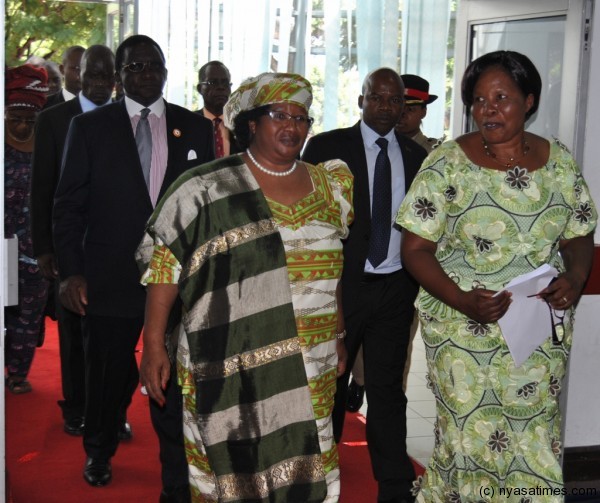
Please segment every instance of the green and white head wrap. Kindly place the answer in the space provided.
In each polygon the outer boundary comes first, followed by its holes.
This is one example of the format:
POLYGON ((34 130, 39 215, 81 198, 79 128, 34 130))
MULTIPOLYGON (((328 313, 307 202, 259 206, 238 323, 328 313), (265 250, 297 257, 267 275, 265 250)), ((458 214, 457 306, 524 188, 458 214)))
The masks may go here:
POLYGON ((288 73, 263 73, 257 76, 246 79, 231 95, 224 107, 224 125, 229 129, 233 130, 235 117, 240 113, 267 105, 279 103, 291 103, 302 107, 308 112, 312 102, 312 87, 309 81, 300 75, 288 73))

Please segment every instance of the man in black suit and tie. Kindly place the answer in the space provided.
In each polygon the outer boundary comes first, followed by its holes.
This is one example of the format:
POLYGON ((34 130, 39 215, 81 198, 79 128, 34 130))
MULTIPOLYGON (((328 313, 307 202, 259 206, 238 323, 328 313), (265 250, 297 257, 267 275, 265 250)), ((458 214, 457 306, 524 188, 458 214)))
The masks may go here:
POLYGON ((213 122, 215 145, 215 157, 219 158, 240 152, 232 134, 224 125, 223 120, 223 108, 231 93, 231 77, 228 69, 221 61, 210 61, 202 66, 198 71, 199 81, 197 89, 203 99, 203 107, 199 112, 205 117, 213 122))
MULTIPOLYGON (((116 78, 123 86, 126 98, 73 118, 68 134, 61 176, 55 196, 54 217, 54 240, 61 285, 61 300, 65 306, 83 316, 84 344, 86 359, 86 400, 84 446, 87 457, 83 477, 92 486, 104 486, 112 480, 111 459, 117 450, 119 421, 130 402, 138 383, 138 370, 134 353, 144 321, 145 296, 135 258, 135 252, 141 240, 146 222, 159 199, 175 179, 186 170, 214 158, 211 123, 199 115, 165 101, 161 95, 167 76, 163 52, 155 41, 145 35, 134 35, 123 42, 115 53, 116 78)), ((181 448, 179 462, 185 466, 183 476, 187 487, 187 464, 181 448)), ((163 440, 159 433, 163 461, 163 440)), ((167 487, 163 469, 163 487, 167 487)))
POLYGON ((354 221, 344 247, 344 268, 342 278, 342 301, 347 333, 346 346, 348 352, 347 373, 339 378, 333 414, 334 435, 338 443, 341 437, 345 411, 349 374, 359 347, 363 344, 366 392, 368 402, 367 438, 373 472, 379 485, 378 502, 412 502, 411 486, 416 474, 406 451, 406 399, 403 389, 403 374, 418 284, 402 268, 400 260, 401 233, 393 224, 396 212, 426 154, 422 147, 395 132, 394 127, 401 115, 404 103, 404 86, 398 73, 387 67, 372 71, 366 78, 357 103, 362 110, 362 120, 353 126, 316 135, 307 144, 302 159, 312 163, 338 158, 346 162, 354 175, 354 221))
MULTIPOLYGON (((44 277, 53 281, 59 277, 54 251, 52 228, 52 211, 55 191, 58 183, 66 138, 71 119, 76 116, 110 102, 115 80, 114 71, 114 55, 108 47, 100 45, 93 45, 85 51, 81 60, 81 92, 75 99, 64 102, 41 112, 36 122, 36 131, 32 165, 31 214, 32 222, 31 226, 34 251, 41 272, 44 277)), ((59 401, 64 421, 64 431, 71 435, 82 435, 84 426, 85 386, 85 373, 81 316, 63 307, 56 299, 56 313, 58 324, 63 400, 59 401)), ((56 283, 56 293, 58 293, 58 283, 56 283)))
POLYGON ((64 87, 56 93, 48 97, 44 109, 49 108, 56 105, 73 99, 77 96, 81 89, 80 70, 80 63, 85 49, 80 46, 71 46, 65 50, 62 58, 62 62, 59 66, 60 73, 62 74, 64 81, 64 87))

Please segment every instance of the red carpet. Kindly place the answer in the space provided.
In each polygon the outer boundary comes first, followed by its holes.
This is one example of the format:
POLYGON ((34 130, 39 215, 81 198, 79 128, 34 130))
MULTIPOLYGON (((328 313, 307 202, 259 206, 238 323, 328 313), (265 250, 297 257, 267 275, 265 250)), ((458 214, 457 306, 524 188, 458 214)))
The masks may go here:
MULTIPOLYGON (((366 440, 366 431, 365 418, 360 414, 347 413, 345 421, 342 439, 339 447, 341 471, 341 488, 340 503, 368 503, 375 502, 377 498, 377 484, 372 473, 366 440)), ((413 464, 416 474, 421 476, 424 472, 424 468, 418 463, 413 460, 413 464)))
POLYGON ((99 502, 114 503, 123 501, 138 502, 156 502, 161 489, 158 443, 150 422, 147 398, 137 391, 128 413, 134 436, 131 441, 121 443, 113 462, 113 481, 109 486, 102 488, 92 488, 83 480, 82 473, 85 458, 81 437, 72 437, 63 433, 61 410, 55 401, 61 399, 59 357, 56 324, 48 321, 45 344, 37 349, 29 379, 33 388, 33 392, 22 395, 13 395, 6 390, 6 462, 9 497, 7 501, 14 503, 70 503, 99 502))
MULTIPOLYGON (((137 391, 128 413, 128 419, 132 425, 134 437, 131 442, 122 442, 113 461, 113 481, 108 487, 92 488, 83 481, 82 472, 85 457, 80 439, 63 434, 61 412, 56 402, 61 397, 58 343, 55 323, 48 321, 45 345, 37 350, 29 378, 34 391, 24 395, 16 395, 6 392, 6 436, 7 502, 12 503, 24 503, 141 502, 156 502, 161 489, 158 444, 150 422, 146 397, 137 391)), ((376 483, 372 476, 366 444, 363 418, 358 414, 348 414, 343 441, 340 448, 342 492, 340 503, 363 503, 376 501, 376 483)), ((419 464, 415 466, 419 475, 423 470, 419 464)))

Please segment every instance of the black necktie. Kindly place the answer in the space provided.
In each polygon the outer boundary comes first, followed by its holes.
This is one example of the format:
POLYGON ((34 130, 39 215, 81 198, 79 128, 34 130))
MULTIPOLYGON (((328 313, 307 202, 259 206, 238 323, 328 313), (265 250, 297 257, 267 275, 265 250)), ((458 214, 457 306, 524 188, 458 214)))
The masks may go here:
POLYGON ((373 185, 371 225, 371 233, 368 258, 371 265, 375 268, 381 264, 387 257, 391 232, 392 192, 391 187, 391 166, 387 151, 388 141, 384 138, 379 138, 376 142, 381 149, 376 159, 373 185))
POLYGON ((145 181, 149 190, 150 187, 150 175, 152 155, 152 137, 148 117, 150 110, 148 107, 141 110, 140 119, 137 125, 135 138, 145 181))

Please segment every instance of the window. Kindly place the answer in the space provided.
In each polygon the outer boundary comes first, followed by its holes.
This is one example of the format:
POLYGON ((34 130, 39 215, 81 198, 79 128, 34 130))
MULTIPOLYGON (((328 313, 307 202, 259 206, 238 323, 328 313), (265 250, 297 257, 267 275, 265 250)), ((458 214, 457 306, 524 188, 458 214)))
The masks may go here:
MULTIPOLYGON (((313 83, 314 101, 310 114, 316 118, 313 133, 350 125, 358 120, 360 113, 357 102, 363 79, 372 70, 385 65, 403 73, 418 73, 431 81, 430 74, 439 77, 437 85, 432 84, 432 93, 445 96, 447 60, 446 56, 451 0, 254 0, 250 2, 231 0, 144 0, 140 5, 138 32, 153 36, 166 50, 169 73, 166 95, 170 101, 195 109, 202 107, 196 88, 198 68, 208 60, 220 60, 230 68, 234 88, 245 78, 265 71, 294 72, 305 76, 313 83), (417 48, 404 58, 402 48, 409 46, 417 48), (415 52, 424 57, 415 58, 415 52), (403 25, 411 27, 403 30, 403 25)), ((439 117, 429 111, 427 123, 437 124, 429 134, 441 136, 444 128, 445 100, 441 98, 439 117)))

